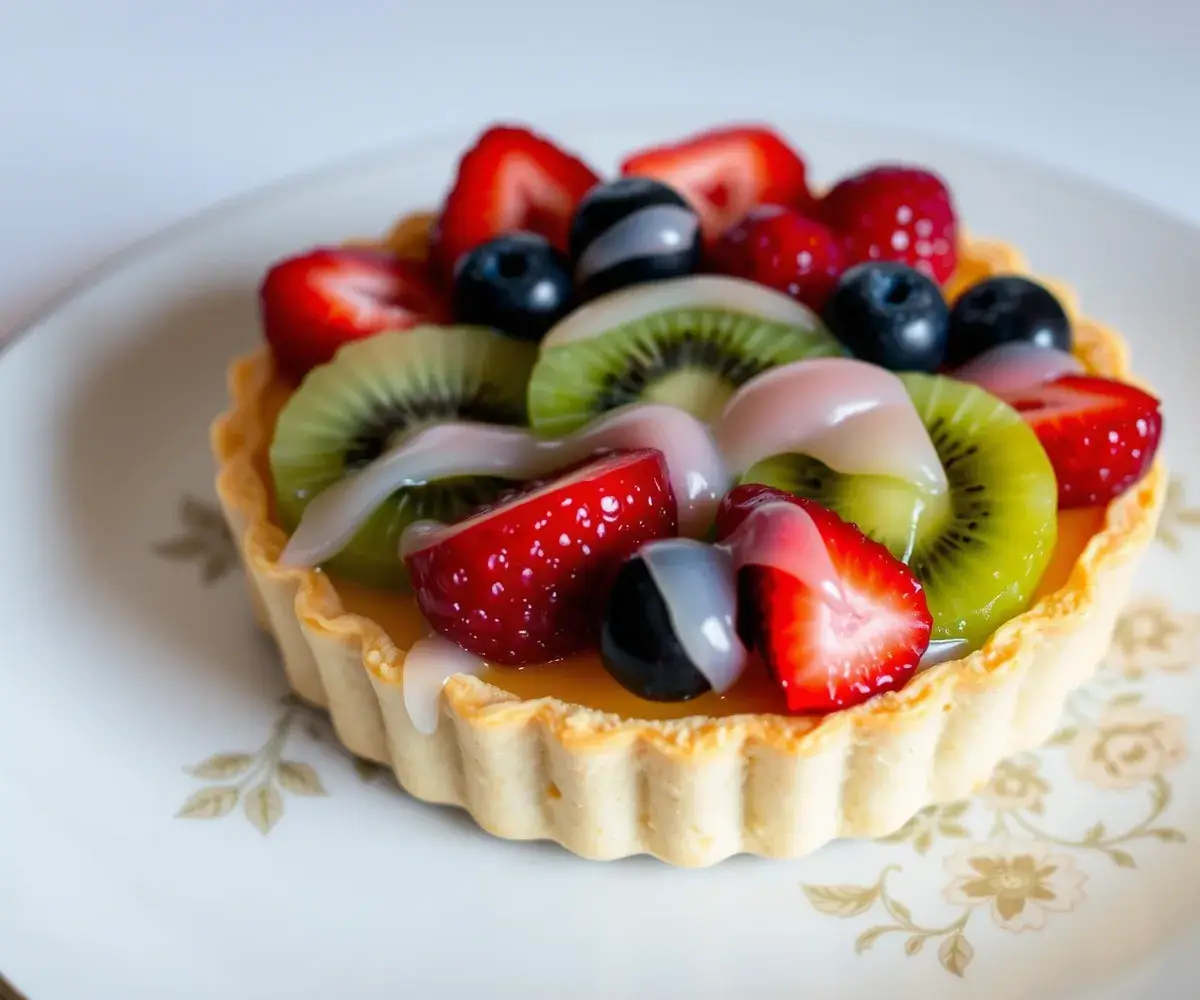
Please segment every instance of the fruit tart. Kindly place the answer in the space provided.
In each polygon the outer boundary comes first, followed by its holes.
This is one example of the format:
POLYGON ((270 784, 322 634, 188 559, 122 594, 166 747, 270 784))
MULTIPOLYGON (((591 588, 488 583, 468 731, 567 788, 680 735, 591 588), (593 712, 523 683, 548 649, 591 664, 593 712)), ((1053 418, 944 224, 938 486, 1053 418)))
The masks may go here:
POLYGON ((740 852, 777 857, 801 856, 835 838, 884 836, 927 805, 968 795, 1003 757, 1038 744, 1052 731, 1067 696, 1102 660, 1139 556, 1151 539, 1164 493, 1159 400, 1132 377, 1121 337, 1080 315, 1066 290, 1033 278, 1015 250, 967 236, 944 178, 914 164, 871 164, 818 193, 789 141, 766 126, 727 126, 630 154, 609 177, 533 130, 510 125, 488 127, 463 154, 436 213, 406 216, 380 241, 311 248, 271 265, 259 287, 264 348, 231 364, 232 406, 212 426, 219 498, 240 551, 258 619, 277 641, 293 691, 329 711, 339 738, 352 753, 391 766, 401 787, 420 799, 464 807, 482 828, 507 839, 548 838, 589 859, 649 853, 676 865, 703 866, 740 852))

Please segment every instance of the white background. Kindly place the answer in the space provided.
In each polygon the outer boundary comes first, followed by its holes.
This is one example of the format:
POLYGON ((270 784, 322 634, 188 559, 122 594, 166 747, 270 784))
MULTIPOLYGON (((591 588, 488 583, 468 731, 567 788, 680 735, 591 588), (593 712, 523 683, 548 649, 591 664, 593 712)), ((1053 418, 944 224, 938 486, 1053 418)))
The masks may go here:
POLYGON ((0 0, 0 336, 12 329, 82 272, 136 239, 237 192, 365 151, 436 132, 470 129, 494 115, 534 119, 563 111, 682 105, 769 116, 777 108, 910 126, 1004 148, 1097 178, 1199 222, 1200 88, 1200 4, 1186 0, 662 0, 0 0))

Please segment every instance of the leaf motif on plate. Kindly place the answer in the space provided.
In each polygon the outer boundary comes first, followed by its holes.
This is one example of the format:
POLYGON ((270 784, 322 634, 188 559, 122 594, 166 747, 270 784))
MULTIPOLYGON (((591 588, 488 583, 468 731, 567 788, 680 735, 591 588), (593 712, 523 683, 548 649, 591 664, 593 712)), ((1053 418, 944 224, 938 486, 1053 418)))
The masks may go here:
POLYGON ((905 954, 910 957, 917 955, 922 949, 926 939, 923 935, 913 935, 906 940, 904 946, 905 954))
POLYGON ((268 782, 264 782, 247 793, 244 803, 244 811, 247 819, 264 835, 268 834, 282 816, 284 809, 283 799, 277 789, 268 782))
POLYGON ((249 768, 254 760, 252 755, 244 753, 219 753, 211 756, 198 764, 185 768, 186 773, 198 778, 207 779, 222 780, 238 776, 249 768))
POLYGON ((960 932, 955 932, 944 939, 938 950, 938 957, 940 962, 945 969, 957 976, 962 977, 974 956, 974 949, 964 935, 960 932))
POLYGON ((287 791, 293 794, 305 796, 323 796, 327 794, 315 770, 308 763, 285 760, 278 765, 278 776, 281 786, 287 791))
POLYGON ((177 535, 152 543, 152 551, 166 560, 194 562, 200 564, 202 584, 211 586, 230 573, 238 564, 238 557, 234 541, 219 507, 186 494, 180 501, 178 516, 183 528, 177 535))
POLYGON ((212 819, 222 817, 229 813, 238 801, 238 789, 234 786, 213 785, 201 788, 188 797, 176 815, 180 818, 191 819, 212 819))
POLYGON ((877 899, 879 890, 878 886, 844 885, 803 885, 802 889, 814 908, 823 914, 843 918, 848 918, 860 915, 868 911, 877 899))
POLYGON ((856 940, 854 948, 857 954, 861 954, 870 949, 879 938, 890 930, 896 929, 885 926, 877 926, 868 929, 860 934, 856 940))

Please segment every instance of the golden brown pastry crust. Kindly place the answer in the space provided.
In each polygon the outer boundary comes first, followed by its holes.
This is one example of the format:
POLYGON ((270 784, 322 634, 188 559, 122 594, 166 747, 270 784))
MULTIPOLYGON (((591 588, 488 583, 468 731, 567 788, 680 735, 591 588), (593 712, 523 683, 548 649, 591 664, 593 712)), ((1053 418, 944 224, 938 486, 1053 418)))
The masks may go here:
MULTIPOLYGON (((404 707, 401 679, 405 654, 374 621, 344 613, 334 584, 318 571, 283 568, 277 561, 287 537, 271 520, 269 486, 255 468, 272 432, 259 421, 259 397, 274 376, 269 352, 233 362, 229 378, 232 406, 211 426, 218 495, 245 566, 256 613, 280 646, 289 682, 298 695, 329 710, 338 736, 352 752, 392 767, 400 784, 417 798, 463 806, 489 832, 515 839, 551 838, 581 856, 606 859, 647 852, 679 866, 703 866, 740 852, 782 857, 804 854, 835 838, 877 836, 892 832, 923 806, 967 795, 1003 757, 1041 743, 1053 729, 1068 693, 1091 675, 1105 654, 1136 563, 1153 536, 1167 481, 1161 458, 1144 480, 1110 506, 1103 528, 1090 540, 1064 586, 997 630, 984 647, 968 657, 927 670, 900 691, 819 719, 758 715, 654 721, 625 718, 552 699, 524 701, 474 677, 457 675, 444 686, 438 731, 429 737, 414 730, 404 707)), ((1076 324, 1076 352, 1090 371, 1131 380, 1126 345, 1117 333, 1080 316, 1069 291, 1054 285, 1076 324)), ((959 271, 949 293, 990 273, 1028 273, 1023 257, 1007 245, 964 240, 959 271)), ((420 256, 429 216, 401 221, 390 234, 407 256, 420 256)))

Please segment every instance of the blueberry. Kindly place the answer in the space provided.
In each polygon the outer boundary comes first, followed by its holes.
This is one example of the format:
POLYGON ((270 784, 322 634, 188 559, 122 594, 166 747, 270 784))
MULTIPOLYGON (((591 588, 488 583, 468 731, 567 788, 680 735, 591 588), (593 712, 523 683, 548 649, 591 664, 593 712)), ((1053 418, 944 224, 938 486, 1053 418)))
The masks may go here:
POLYGON ((655 701, 687 701, 711 690, 709 675, 733 680, 744 665, 744 653, 735 633, 736 589, 727 554, 715 547, 688 539, 672 539, 650 543, 620 566, 608 598, 601 632, 600 653, 607 671, 625 688, 640 698, 655 701), (693 656, 706 660, 707 672, 701 670, 693 656))
POLYGON ((947 362, 955 368, 979 354, 1002 343, 1020 341, 1069 352, 1073 344, 1069 318, 1056 297, 1042 285, 1020 276, 1000 276, 983 281, 971 287, 960 296, 951 312, 947 362))
POLYGON ((581 298, 588 299, 625 286, 692 274, 698 269, 702 248, 699 218, 682 196, 666 185, 648 178, 627 177, 594 186, 579 203, 572 221, 569 242, 572 267, 581 298))
POLYGON ((516 232, 497 237, 477 247, 462 258, 455 270, 453 289, 453 307, 456 320, 466 324, 489 326, 513 337, 537 342, 570 309, 572 285, 566 260, 544 237, 532 233, 516 232))
POLYGON ((919 271, 898 262, 865 262, 847 270, 842 276, 825 308, 823 317, 830 331, 858 358, 895 371, 937 371, 943 363, 948 331, 948 308, 937 284, 919 271))

